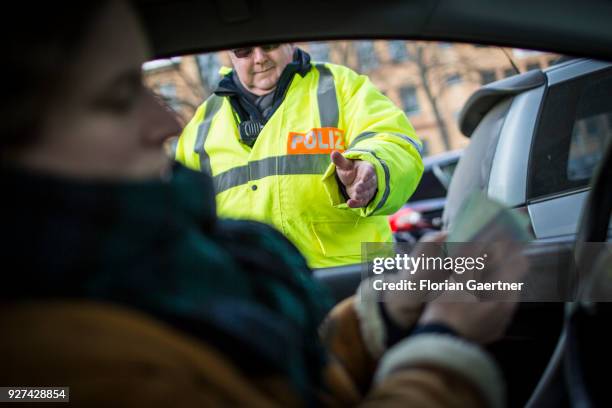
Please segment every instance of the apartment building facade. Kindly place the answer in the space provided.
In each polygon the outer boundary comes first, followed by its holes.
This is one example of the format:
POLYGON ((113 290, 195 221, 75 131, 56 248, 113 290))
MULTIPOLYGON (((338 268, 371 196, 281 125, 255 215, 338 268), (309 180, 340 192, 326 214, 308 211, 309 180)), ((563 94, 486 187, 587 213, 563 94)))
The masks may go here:
MULTIPOLYGON (((363 74, 367 75, 378 88, 406 112, 424 145, 424 156, 464 147, 470 141, 459 132, 457 121, 461 108, 470 95, 484 84, 522 72, 534 69, 546 68, 559 58, 558 54, 477 45, 434 42, 376 40, 372 41, 345 41, 302 43, 296 45, 309 52, 314 60, 346 65, 363 74)), ((156 61, 145 64, 145 80, 148 86, 161 96, 177 113, 184 123, 192 116, 196 108, 213 90, 220 77, 218 72, 221 66, 230 66, 229 58, 226 52, 217 52, 156 61)))

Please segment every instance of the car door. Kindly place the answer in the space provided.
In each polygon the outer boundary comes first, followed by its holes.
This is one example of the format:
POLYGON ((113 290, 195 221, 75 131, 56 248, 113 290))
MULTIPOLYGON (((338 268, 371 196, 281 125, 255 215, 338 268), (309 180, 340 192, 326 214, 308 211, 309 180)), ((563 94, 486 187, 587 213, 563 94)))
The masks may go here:
POLYGON ((588 194, 590 179, 612 137, 612 68, 606 63, 585 60, 564 69, 550 72, 548 80, 549 85, 540 116, 531 151, 529 162, 527 193, 527 206, 536 238, 542 242, 563 241, 573 241, 577 228, 584 203, 588 194))

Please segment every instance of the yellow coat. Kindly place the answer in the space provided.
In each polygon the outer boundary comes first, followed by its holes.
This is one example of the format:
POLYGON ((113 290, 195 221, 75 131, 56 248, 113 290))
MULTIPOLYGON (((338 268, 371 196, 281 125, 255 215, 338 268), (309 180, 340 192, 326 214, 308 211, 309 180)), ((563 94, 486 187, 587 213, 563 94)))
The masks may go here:
POLYGON ((405 203, 418 185, 423 169, 420 153, 421 144, 405 114, 371 84, 368 78, 345 67, 327 64, 314 64, 305 76, 295 75, 282 103, 265 125, 252 148, 241 142, 236 119, 228 98, 214 95, 201 105, 179 139, 175 155, 176 159, 191 168, 211 173, 215 187, 218 213, 221 217, 257 220, 274 226, 288 237, 303 253, 311 267, 320 268, 361 262, 361 242, 390 242, 392 238, 387 218, 405 203), (378 192, 366 208, 349 209, 338 187, 330 154, 334 150, 342 151, 347 158, 367 161, 374 165, 378 181, 378 192))

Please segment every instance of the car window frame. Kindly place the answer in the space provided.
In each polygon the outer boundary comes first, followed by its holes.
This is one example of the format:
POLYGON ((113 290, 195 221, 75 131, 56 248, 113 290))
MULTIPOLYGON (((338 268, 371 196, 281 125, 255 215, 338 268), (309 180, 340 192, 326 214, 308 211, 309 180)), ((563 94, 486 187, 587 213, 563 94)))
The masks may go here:
POLYGON ((606 77, 612 78, 612 66, 607 68, 586 72, 581 75, 565 80, 558 80, 548 86, 544 95, 541 108, 534 131, 527 172, 526 201, 530 203, 535 203, 582 192, 589 189, 590 179, 577 180, 572 183, 567 174, 567 169, 571 145, 573 128, 576 121, 576 114, 582 95, 589 85, 606 77), (564 185, 559 183, 555 186, 550 184, 550 178, 543 176, 542 172, 551 171, 551 166, 543 164, 538 156, 551 150, 546 148, 546 143, 551 143, 554 140, 556 144, 563 143, 563 160, 556 165, 556 176, 562 176, 566 178, 564 185), (575 92, 571 95, 571 99, 561 98, 567 110, 561 115, 555 108, 551 108, 551 104, 559 101, 557 92, 563 88, 575 87, 575 92), (560 134, 565 138, 559 140, 550 136, 549 120, 556 123, 555 133, 560 134), (561 128, 554 119, 559 117, 566 122, 561 128), (548 190, 538 189, 540 185, 547 186, 548 190), (545 179, 545 183, 540 183, 540 178, 545 179))

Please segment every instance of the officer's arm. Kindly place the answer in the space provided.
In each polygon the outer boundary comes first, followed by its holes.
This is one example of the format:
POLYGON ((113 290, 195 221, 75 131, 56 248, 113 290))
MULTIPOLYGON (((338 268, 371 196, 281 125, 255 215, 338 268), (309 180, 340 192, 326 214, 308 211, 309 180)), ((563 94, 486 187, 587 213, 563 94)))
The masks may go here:
MULTIPOLYGON (((367 77, 358 75, 347 69, 336 77, 338 99, 341 109, 340 127, 345 130, 347 149, 343 155, 348 158, 368 161, 373 165, 376 171, 378 186, 376 196, 367 206, 358 210, 362 216, 392 214, 404 204, 415 190, 423 171, 423 166, 420 154, 421 144, 404 112, 393 104, 390 100, 374 87, 367 77)), ((341 202, 342 198, 333 175, 335 170, 332 165, 325 174, 323 180, 332 202, 341 202)))

